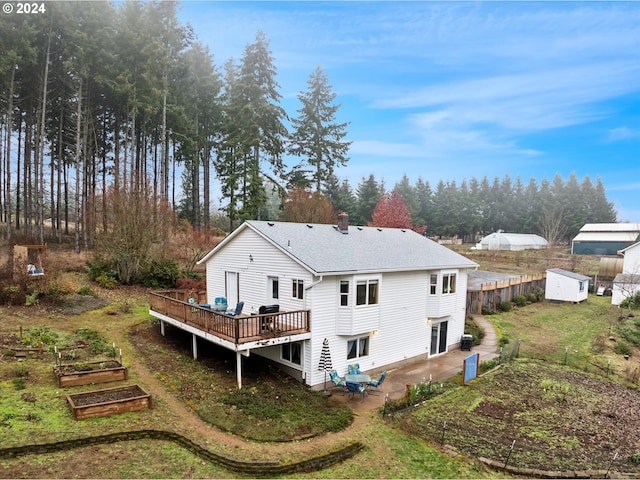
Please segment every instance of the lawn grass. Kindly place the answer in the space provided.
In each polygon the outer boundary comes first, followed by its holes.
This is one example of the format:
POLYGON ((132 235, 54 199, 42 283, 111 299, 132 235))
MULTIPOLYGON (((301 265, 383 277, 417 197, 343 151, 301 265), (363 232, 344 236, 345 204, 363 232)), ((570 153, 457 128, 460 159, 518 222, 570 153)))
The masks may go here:
POLYGON ((590 295, 588 299, 580 304, 543 302, 533 303, 521 308, 516 308, 511 311, 487 316, 490 321, 494 323, 501 335, 505 336, 511 342, 520 341, 520 357, 543 359, 558 363, 565 363, 580 368, 586 368, 591 362, 601 363, 611 359, 621 366, 623 360, 622 356, 613 357, 611 350, 599 351, 595 344, 597 339, 609 338, 614 332, 615 323, 620 310, 610 304, 612 298, 590 295))

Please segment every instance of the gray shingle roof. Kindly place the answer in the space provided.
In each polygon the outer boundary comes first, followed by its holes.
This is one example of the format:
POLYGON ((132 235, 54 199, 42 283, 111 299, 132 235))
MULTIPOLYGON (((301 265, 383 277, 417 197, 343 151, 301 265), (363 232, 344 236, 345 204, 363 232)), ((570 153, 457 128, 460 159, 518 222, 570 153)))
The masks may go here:
POLYGON ((546 272, 551 272, 571 278, 582 281, 590 280, 592 278, 588 276, 558 268, 551 268, 546 270, 548 271, 546 272))
POLYGON ((321 274, 374 271, 379 272, 452 268, 470 268, 477 267, 476 263, 449 249, 410 230, 387 228, 349 226, 348 233, 341 233, 334 225, 257 221, 247 221, 243 226, 251 228, 288 253, 315 273, 321 274))

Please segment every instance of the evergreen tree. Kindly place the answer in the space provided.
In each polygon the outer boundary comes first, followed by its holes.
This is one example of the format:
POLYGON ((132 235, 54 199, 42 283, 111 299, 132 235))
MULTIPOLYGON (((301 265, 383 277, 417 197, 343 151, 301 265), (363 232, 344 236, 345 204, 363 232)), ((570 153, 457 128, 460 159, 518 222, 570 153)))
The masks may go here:
POLYGON ((326 195, 336 213, 345 212, 351 215, 355 215, 356 207, 356 198, 350 185, 348 179, 343 179, 341 183, 336 175, 331 175, 328 179, 325 187, 326 195))
POLYGON ((266 197, 263 175, 275 183, 284 176, 284 166, 282 160, 284 149, 284 142, 288 134, 283 122, 288 116, 279 104, 281 97, 276 79, 276 70, 266 36, 263 32, 258 32, 254 43, 247 45, 241 59, 239 75, 239 87, 241 94, 241 104, 238 118, 244 131, 241 140, 241 146, 244 157, 240 186, 241 204, 239 212, 242 219, 257 218, 261 208, 266 202, 266 197), (268 166, 270 171, 264 170, 268 166))
POLYGON ((327 78, 319 65, 309 78, 307 91, 299 94, 298 98, 302 104, 302 108, 298 110, 298 116, 292 120, 294 130, 291 136, 288 152, 292 155, 305 158, 308 170, 302 165, 297 166, 296 170, 305 176, 309 174, 309 180, 315 185, 316 191, 320 191, 338 165, 345 166, 348 161, 347 153, 351 142, 345 141, 347 123, 336 123, 336 115, 340 105, 334 104, 336 96, 328 82, 327 78))
POLYGON ((357 206, 354 224, 359 225, 364 225, 370 222, 376 205, 384 193, 384 186, 377 182, 374 175, 372 173, 367 179, 363 178, 357 189, 357 206))

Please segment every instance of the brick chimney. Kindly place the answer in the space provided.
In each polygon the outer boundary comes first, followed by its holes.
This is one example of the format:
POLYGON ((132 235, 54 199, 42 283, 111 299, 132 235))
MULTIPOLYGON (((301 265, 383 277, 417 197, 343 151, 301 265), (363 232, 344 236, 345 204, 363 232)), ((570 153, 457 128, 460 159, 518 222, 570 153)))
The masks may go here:
POLYGON ((349 224, 349 218, 347 213, 346 212, 342 212, 338 214, 337 219, 337 223, 338 231, 344 234, 348 234, 349 224))

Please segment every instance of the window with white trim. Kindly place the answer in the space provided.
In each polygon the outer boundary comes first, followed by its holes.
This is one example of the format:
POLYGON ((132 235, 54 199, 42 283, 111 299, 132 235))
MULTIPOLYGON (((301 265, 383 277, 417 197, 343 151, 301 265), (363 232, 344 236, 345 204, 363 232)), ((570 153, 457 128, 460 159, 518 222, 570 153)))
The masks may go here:
POLYGON ((354 339, 348 341, 347 346, 347 360, 357 359, 363 357, 368 356, 369 352, 369 336, 365 336, 354 339))
POLYGON ((349 286, 350 282, 347 280, 344 280, 340 281, 340 306, 348 306, 349 304, 349 286))
POLYGON ((302 349, 302 342, 294 342, 282 344, 281 353, 282 360, 283 360, 296 365, 301 365, 302 349))
POLYGON ((378 279, 373 279, 371 280, 358 280, 356 284, 356 305, 371 305, 378 304, 378 279))
POLYGON ((456 273, 450 273, 448 274, 443 274, 442 279, 442 294, 450 294, 455 293, 456 289, 456 273))
POLYGON ((304 280, 294 279, 292 281, 292 294, 293 298, 302 299, 303 299, 304 295, 304 280))
POLYGON ((438 275, 436 274, 430 274, 430 295, 436 295, 437 293, 437 289, 438 275))
POLYGON ((584 288, 585 282, 583 281, 579 281, 579 292, 584 292, 584 288))

